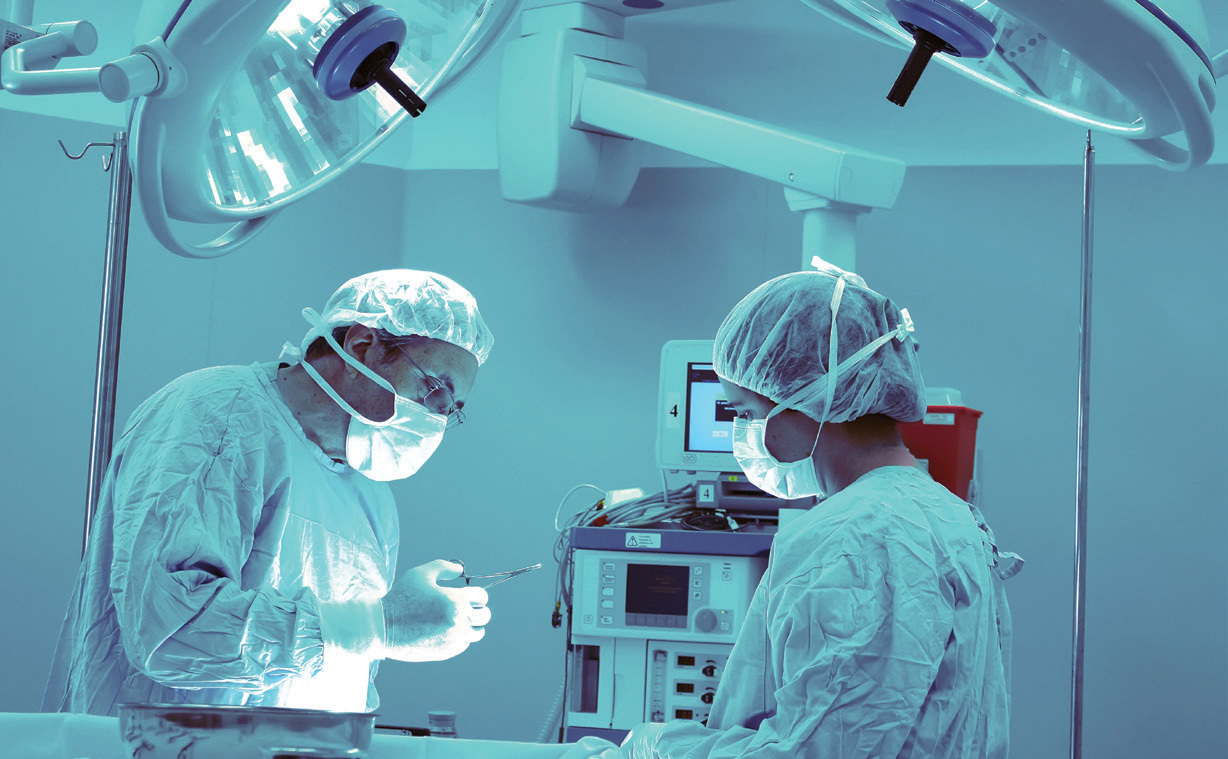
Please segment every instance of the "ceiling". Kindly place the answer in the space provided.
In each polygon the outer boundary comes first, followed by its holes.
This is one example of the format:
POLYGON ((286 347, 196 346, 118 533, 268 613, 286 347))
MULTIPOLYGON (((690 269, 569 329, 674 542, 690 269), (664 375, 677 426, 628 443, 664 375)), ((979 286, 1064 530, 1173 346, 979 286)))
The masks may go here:
MULTIPOLYGON (((626 38, 648 49, 648 85, 659 92, 901 159, 912 165, 1055 165, 1080 163, 1085 133, 1077 127, 1000 96, 940 66, 931 67, 906 108, 890 105, 884 97, 903 61, 904 53, 844 29, 795 0, 729 0, 630 19, 626 38)), ((497 165, 495 140, 499 55, 490 55, 433 107, 431 114, 396 132, 367 159, 371 163, 409 169, 494 169, 497 165)), ((35 3, 35 22, 88 19, 99 29, 99 51, 71 65, 94 65, 127 54, 140 0, 40 0, 35 3)), ((125 120, 126 108, 92 94, 22 97, 0 92, 0 107, 119 127, 125 120)), ((1228 2, 1204 2, 1213 50, 1228 48, 1228 2)), ((1098 159, 1106 163, 1142 163, 1146 161, 1120 140, 1103 136, 1097 141, 1098 159)), ((704 163, 666 150, 649 149, 645 157, 649 166, 692 166, 704 163)), ((1228 107, 1213 115, 1219 142, 1212 162, 1228 164, 1228 107)))

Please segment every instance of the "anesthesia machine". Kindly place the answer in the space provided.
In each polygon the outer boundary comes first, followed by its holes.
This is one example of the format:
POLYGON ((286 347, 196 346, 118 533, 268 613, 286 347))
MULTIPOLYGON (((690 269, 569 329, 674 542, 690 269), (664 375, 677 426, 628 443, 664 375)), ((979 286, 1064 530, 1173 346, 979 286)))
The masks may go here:
POLYGON ((618 506, 568 530, 566 596, 573 599, 569 627, 563 738, 571 742, 590 734, 618 741, 636 724, 679 719, 705 721, 726 663, 767 562, 777 511, 783 506, 808 507, 814 500, 779 501, 746 482, 731 451, 733 418, 712 366, 713 341, 669 341, 662 351, 656 459, 661 470, 699 477, 696 483, 669 493, 660 514, 678 514, 683 518, 657 523, 620 519, 618 506))

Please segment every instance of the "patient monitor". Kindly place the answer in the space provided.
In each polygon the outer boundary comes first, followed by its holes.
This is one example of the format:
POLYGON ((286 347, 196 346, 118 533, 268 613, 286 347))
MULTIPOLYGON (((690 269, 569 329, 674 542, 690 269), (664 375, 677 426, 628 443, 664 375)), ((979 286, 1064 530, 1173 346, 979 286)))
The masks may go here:
POLYGON ((725 396, 714 366, 714 340, 676 340, 665 343, 661 353, 656 449, 658 467, 664 471, 696 476, 697 505, 743 514, 773 514, 781 508, 810 508, 814 499, 783 500, 768 495, 748 481, 733 454, 733 430, 735 415, 725 396))

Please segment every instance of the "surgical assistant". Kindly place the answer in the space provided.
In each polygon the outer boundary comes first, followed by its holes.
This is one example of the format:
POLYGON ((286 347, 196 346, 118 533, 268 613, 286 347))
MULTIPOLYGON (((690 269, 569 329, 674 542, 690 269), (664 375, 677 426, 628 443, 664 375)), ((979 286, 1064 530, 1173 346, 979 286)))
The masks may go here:
POLYGON ((683 720, 637 726, 619 748, 607 747, 601 757, 812 757, 819 759, 922 757, 938 759, 1005 758, 1008 752, 1011 622, 1002 582, 1023 564, 1014 554, 1000 553, 981 514, 923 473, 900 440, 896 422, 920 420, 926 407, 909 316, 855 275, 833 268, 778 277, 752 292, 730 313, 717 334, 714 366, 735 411, 734 452, 751 482, 780 497, 826 497, 777 535, 769 561, 717 691, 707 726, 683 720))
POLYGON ((298 346, 287 345, 279 362, 205 369, 180 377, 153 395, 133 413, 116 444, 97 510, 96 525, 70 600, 42 709, 112 715, 120 702, 145 702, 260 705, 362 711, 378 706, 374 678, 380 658, 420 661, 450 658, 481 637, 490 618, 484 589, 443 587, 437 582, 459 576, 462 567, 440 559, 395 576, 399 539, 397 512, 387 482, 412 475, 437 450, 446 429, 459 423, 478 369, 489 355, 494 340, 471 294, 446 276, 392 269, 355 278, 336 291, 321 314, 305 309, 310 328, 298 346))

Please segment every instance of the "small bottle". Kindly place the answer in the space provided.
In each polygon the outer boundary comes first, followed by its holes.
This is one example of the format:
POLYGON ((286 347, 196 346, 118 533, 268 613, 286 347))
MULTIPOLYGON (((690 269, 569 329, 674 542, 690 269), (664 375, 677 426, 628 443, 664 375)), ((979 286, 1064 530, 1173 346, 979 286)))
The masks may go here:
POLYGON ((431 736, 441 738, 457 738, 456 725, 456 713, 451 711, 430 711, 428 714, 428 721, 431 736))

